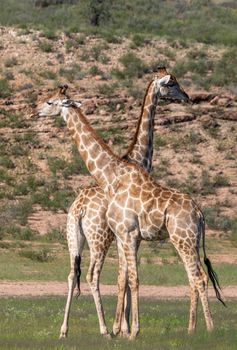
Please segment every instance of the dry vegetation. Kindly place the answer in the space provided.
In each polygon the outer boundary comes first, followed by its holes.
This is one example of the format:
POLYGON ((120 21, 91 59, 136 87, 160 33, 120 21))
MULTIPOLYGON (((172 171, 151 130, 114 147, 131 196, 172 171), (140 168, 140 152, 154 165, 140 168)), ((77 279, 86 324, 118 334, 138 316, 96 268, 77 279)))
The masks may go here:
MULTIPOLYGON (((119 35, 115 28, 111 36, 102 28, 89 35, 83 30, 79 32, 68 28, 63 32, 54 28, 34 29, 29 26, 21 29, 10 27, 1 27, 0 51, 1 55, 0 78, 0 196, 1 200, 0 237, 4 242, 9 239, 36 240, 40 234, 48 233, 49 240, 63 242, 67 209, 81 187, 93 183, 69 136, 61 119, 39 118, 32 116, 37 99, 47 94, 60 83, 69 83, 72 95, 82 101, 84 111, 91 123, 118 154, 122 155, 131 140, 141 108, 143 94, 158 65, 166 65, 177 77, 192 99, 193 104, 189 105, 161 102, 157 109, 154 144, 155 148, 153 176, 161 183, 189 193, 200 203, 206 215, 208 226, 208 232, 230 242, 234 249, 237 245, 237 211, 236 207, 237 177, 236 143, 237 139, 236 57, 234 49, 221 39, 221 35, 213 43, 208 36, 201 41, 192 33, 194 41, 164 38, 153 35, 137 34, 119 35)), ((47 259, 47 250, 37 254, 24 253, 39 259, 47 259)), ((229 6, 232 16, 229 26, 233 24, 235 13, 229 6)), ((150 246, 155 252, 156 244, 150 246)))

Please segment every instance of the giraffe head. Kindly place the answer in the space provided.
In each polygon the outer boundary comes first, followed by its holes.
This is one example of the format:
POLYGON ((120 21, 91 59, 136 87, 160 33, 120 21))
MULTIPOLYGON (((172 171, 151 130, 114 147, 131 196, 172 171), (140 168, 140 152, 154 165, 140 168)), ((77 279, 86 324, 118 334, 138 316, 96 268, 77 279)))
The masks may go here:
POLYGON ((180 86, 176 78, 172 75, 168 73, 165 67, 158 67, 156 76, 154 80, 154 82, 158 95, 163 98, 167 98, 176 100, 180 100, 185 102, 189 101, 189 97, 186 93, 180 86))
POLYGON ((56 93, 48 97, 42 101, 38 103, 37 108, 37 114, 40 116, 55 116, 62 115, 62 116, 66 122, 67 120, 67 113, 68 107, 80 107, 82 103, 72 100, 67 93, 68 85, 64 85, 59 87, 56 93))

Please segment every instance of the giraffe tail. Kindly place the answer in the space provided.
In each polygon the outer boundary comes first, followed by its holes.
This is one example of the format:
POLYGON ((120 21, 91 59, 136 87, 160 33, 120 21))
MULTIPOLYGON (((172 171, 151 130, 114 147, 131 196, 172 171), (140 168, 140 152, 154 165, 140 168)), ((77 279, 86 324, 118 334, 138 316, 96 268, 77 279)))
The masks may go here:
POLYGON ((226 307, 226 305, 221 296, 221 292, 220 294, 221 288, 219 282, 218 277, 212 266, 211 262, 207 256, 206 254, 205 245, 205 222, 203 214, 201 214, 199 225, 200 233, 202 234, 203 240, 203 246, 204 258, 204 262, 207 268, 208 275, 213 285, 213 287, 215 291, 217 299, 226 307))
POLYGON ((77 287, 78 291, 77 295, 79 298, 80 294, 80 284, 81 268, 81 257, 82 256, 78 255, 75 257, 74 264, 74 271, 76 278, 77 287))

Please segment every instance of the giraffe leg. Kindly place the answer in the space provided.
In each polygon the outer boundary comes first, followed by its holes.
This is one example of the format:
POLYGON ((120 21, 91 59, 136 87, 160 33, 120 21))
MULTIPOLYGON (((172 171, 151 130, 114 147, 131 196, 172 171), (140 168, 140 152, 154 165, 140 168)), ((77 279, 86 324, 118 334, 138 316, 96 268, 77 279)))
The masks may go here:
POLYGON ((137 260, 138 238, 138 232, 136 228, 133 233, 131 232, 127 235, 122 235, 127 238, 123 245, 124 252, 127 265, 127 275, 128 285, 130 289, 131 293, 131 309, 132 313, 131 332, 129 339, 135 339, 139 331, 139 311, 138 288, 139 283, 138 279, 137 260))
POLYGON ((74 290, 76 285, 76 277, 74 271, 74 267, 72 267, 70 272, 68 276, 68 293, 66 305, 65 310, 64 318, 63 323, 61 327, 60 334, 60 340, 61 338, 65 338, 67 337, 68 329, 68 323, 70 311, 71 304, 74 290))
POLYGON ((85 238, 83 234, 80 230, 78 223, 78 217, 73 215, 69 213, 67 220, 67 238, 70 255, 70 272, 68 276, 68 293, 63 322, 61 327, 60 334, 60 338, 63 338, 67 337, 68 329, 68 324, 71 304, 74 290, 76 285, 75 262, 75 257, 81 254, 84 248, 85 238))
POLYGON ((91 257, 89 269, 86 277, 87 281, 90 286, 91 290, 94 300, 97 312, 99 322, 100 330, 101 335, 106 336, 104 337, 110 338, 110 335, 107 328, 105 321, 104 313, 102 303, 99 285, 100 272, 101 272, 105 257, 106 252, 102 252, 98 255, 96 255, 96 260, 91 254, 91 257))
POLYGON ((199 296, 197 288, 195 288, 195 286, 190 285, 190 311, 189 324, 188 331, 190 334, 195 330, 197 321, 197 312, 198 300, 198 296, 199 296))
MULTIPOLYGON (((129 286, 128 285, 128 280, 126 284, 126 289, 124 303, 124 308, 122 322, 121 328, 121 332, 120 333, 122 337, 124 337, 128 338, 130 333, 130 326, 129 322, 131 306, 131 291, 129 286)), ((138 251, 141 241, 139 238, 137 241, 137 251, 138 251)))
POLYGON ((188 275, 189 281, 191 288, 191 295, 190 316, 188 332, 191 333, 195 330, 198 298, 199 294, 201 301, 202 305, 207 329, 209 331, 213 331, 213 324, 212 317, 209 306, 208 297, 208 279, 206 274, 201 264, 199 255, 196 247, 191 247, 187 245, 181 247, 180 245, 174 244, 177 250, 183 261, 188 275))
POLYGON ((121 327, 120 335, 123 337, 127 338, 129 336, 130 332, 130 328, 129 321, 131 305, 131 291, 128 285, 128 283, 126 283, 126 288, 124 302, 124 307, 122 320, 121 327))
POLYGON ((113 335, 117 335, 121 330, 122 320, 123 319, 123 324, 124 328, 128 327, 128 325, 125 326, 127 320, 122 317, 126 317, 124 314, 124 304, 126 287, 127 275, 127 265, 126 260, 124 254, 123 247, 120 241, 117 241, 118 256, 119 260, 118 275, 118 295, 117 304, 114 323, 113 326, 113 335))

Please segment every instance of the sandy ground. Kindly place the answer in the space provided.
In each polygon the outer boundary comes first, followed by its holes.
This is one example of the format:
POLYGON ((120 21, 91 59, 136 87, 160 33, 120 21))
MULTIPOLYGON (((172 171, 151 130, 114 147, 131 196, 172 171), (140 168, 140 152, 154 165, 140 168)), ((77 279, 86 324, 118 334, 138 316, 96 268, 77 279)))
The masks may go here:
MULTIPOLYGON (((52 281, 48 282, 29 281, 31 282, 13 281, 0 281, 0 297, 31 297, 54 296, 63 296, 67 294, 67 283, 63 282, 56 282, 52 281)), ((180 286, 170 287, 164 286, 144 285, 140 285, 140 297, 158 299, 164 299, 189 298, 189 286, 180 286)), ((232 298, 237 298, 237 286, 229 286, 222 289, 222 294, 225 299, 232 298)), ((101 285, 101 294, 109 296, 117 296, 117 285, 101 285)), ((81 295, 89 295, 91 294, 89 286, 85 283, 81 283, 81 295)), ((210 285, 209 292, 209 296, 212 298, 216 296, 213 289, 210 285)))

